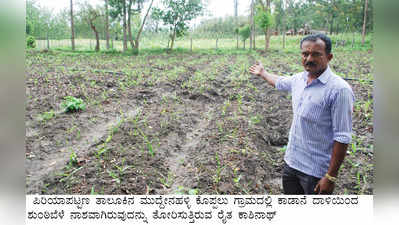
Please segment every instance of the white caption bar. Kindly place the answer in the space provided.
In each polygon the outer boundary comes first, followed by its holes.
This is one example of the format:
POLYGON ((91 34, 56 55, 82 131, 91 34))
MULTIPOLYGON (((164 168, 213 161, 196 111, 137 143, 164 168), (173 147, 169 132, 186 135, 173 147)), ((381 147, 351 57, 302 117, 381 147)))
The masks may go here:
POLYGON ((286 224, 290 223, 301 224, 363 224, 371 224, 373 220, 373 195, 358 196, 354 195, 337 195, 327 196, 313 195, 303 196, 295 195, 291 196, 281 195, 195 195, 150 195, 146 196, 140 195, 123 196, 113 195, 27 195, 26 199, 26 216, 25 220, 27 225, 46 224, 56 225, 61 224, 155 224, 254 224, 286 224))

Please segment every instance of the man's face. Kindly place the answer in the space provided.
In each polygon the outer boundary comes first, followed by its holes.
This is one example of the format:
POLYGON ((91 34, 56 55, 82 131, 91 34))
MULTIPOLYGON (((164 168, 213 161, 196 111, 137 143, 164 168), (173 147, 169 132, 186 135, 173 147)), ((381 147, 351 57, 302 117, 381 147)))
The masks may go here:
POLYGON ((317 40, 316 42, 312 41, 304 41, 302 44, 301 52, 302 56, 302 63, 304 67, 305 70, 311 75, 313 75, 318 76, 322 74, 327 67, 327 66, 329 62, 332 58, 332 54, 326 54, 325 48, 325 44, 322 40, 318 39, 317 40))

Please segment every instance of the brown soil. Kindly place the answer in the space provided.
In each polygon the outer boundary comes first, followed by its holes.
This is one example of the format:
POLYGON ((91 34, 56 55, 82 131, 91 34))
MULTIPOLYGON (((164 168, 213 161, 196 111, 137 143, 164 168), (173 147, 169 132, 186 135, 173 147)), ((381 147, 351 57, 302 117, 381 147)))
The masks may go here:
MULTIPOLYGON (((26 111, 26 194, 173 194, 178 193, 193 194, 282 194, 281 177, 284 151, 292 118, 291 100, 288 94, 276 91, 259 78, 249 75, 245 70, 258 56, 263 61, 273 56, 188 54, 184 53, 141 56, 97 55, 70 55, 57 52, 28 52, 27 56, 26 91, 27 98, 26 111), (63 113, 60 104, 67 95, 81 98, 88 104, 85 110, 72 113, 63 113), (53 118, 43 118, 43 113, 55 111, 53 118)), ((350 80, 359 104, 355 109, 354 128, 356 151, 348 154, 341 170, 335 194, 372 194, 374 177, 372 105, 367 109, 363 103, 371 99, 372 85, 350 80)), ((287 66, 291 63, 272 59, 275 66, 272 70, 293 73, 287 66)))

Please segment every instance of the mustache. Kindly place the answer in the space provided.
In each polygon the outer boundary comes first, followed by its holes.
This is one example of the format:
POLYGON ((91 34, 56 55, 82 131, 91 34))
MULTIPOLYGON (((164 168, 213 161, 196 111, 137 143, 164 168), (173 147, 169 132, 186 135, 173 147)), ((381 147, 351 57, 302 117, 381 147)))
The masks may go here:
POLYGON ((308 62, 304 64, 307 66, 316 66, 316 64, 312 62, 308 62))

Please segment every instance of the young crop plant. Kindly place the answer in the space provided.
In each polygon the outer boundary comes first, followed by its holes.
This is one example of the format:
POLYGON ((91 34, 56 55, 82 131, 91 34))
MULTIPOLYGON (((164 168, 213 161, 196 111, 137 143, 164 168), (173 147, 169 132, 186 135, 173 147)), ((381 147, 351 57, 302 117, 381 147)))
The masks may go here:
POLYGON ((142 136, 147 148, 149 154, 153 157, 155 156, 154 150, 153 148, 152 141, 149 141, 148 138, 141 129, 138 129, 140 133, 142 136))
POLYGON ((49 112, 45 112, 39 116, 40 118, 41 119, 46 122, 47 121, 55 117, 55 113, 54 110, 50 110, 49 112))
POLYGON ((214 181, 217 185, 220 182, 221 178, 221 173, 226 166, 222 166, 219 158, 218 154, 215 154, 216 165, 217 165, 216 171, 216 175, 214 175, 214 181))
POLYGON ((261 117, 258 115, 253 116, 251 117, 249 122, 250 126, 253 126, 261 122, 261 117))
POLYGON ((72 167, 78 164, 78 161, 77 156, 75 152, 76 151, 72 151, 70 155, 70 158, 68 163, 68 167, 72 167))
POLYGON ((163 177, 159 178, 159 180, 166 188, 170 188, 173 182, 174 178, 174 176, 172 172, 168 172, 167 178, 166 178, 161 174, 159 174, 163 177))
POLYGON ((93 185, 90 192, 90 195, 98 195, 99 193, 95 191, 95 186, 93 185))
POLYGON ((116 181, 118 185, 121 183, 121 179, 119 175, 118 175, 112 171, 111 170, 107 170, 107 171, 110 177, 111 176, 113 178, 112 181, 116 181))
POLYGON ((64 98, 64 102, 62 102, 61 106, 64 110, 64 112, 75 112, 81 110, 85 110, 86 106, 82 99, 73 97, 74 96, 67 96, 64 98))
POLYGON ((221 116, 225 116, 227 109, 230 105, 230 100, 226 100, 224 103, 223 108, 221 114, 221 116))

